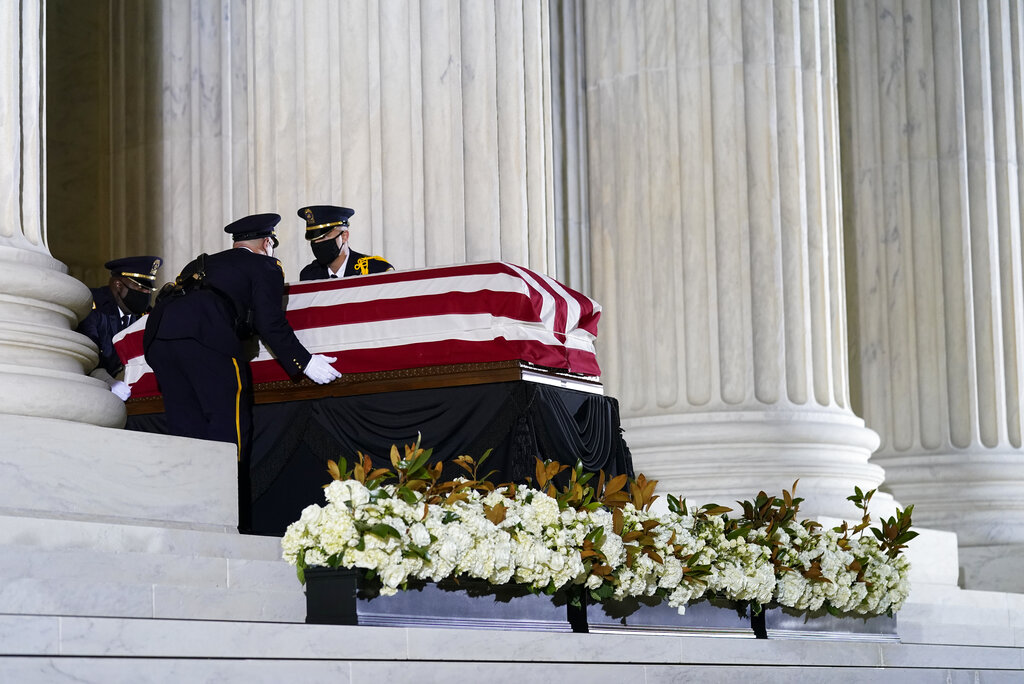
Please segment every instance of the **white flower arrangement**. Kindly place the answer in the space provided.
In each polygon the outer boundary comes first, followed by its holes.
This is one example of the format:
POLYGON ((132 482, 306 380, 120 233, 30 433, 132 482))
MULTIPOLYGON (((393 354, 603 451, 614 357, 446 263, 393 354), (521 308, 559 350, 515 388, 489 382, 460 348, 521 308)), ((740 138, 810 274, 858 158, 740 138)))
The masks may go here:
POLYGON ((669 497, 670 512, 658 515, 650 511, 655 483, 640 476, 630 483, 624 475, 590 485, 593 475, 571 468, 568 485, 558 489, 552 480, 567 466, 539 463, 533 487, 510 484, 496 486, 476 476, 477 465, 467 456, 457 460, 473 477, 440 482, 441 465, 426 466, 431 451, 407 446, 404 460, 393 447, 391 461, 397 473, 374 469, 365 455, 349 473, 344 462, 330 464, 335 480, 325 488, 326 505, 309 505, 282 537, 283 558, 296 567, 301 581, 308 566, 362 568, 378 584, 380 595, 390 595, 417 582, 470 578, 495 586, 518 585, 537 593, 577 587, 596 601, 659 597, 683 613, 687 604, 709 598, 795 609, 867 616, 895 613, 907 598, 909 562, 900 552, 916 533, 910 531, 912 506, 864 534, 871 522, 866 510, 873 491, 849 497, 865 514, 859 526, 825 529, 811 521, 796 521, 799 502, 787 491, 780 500, 760 493, 754 502, 742 502, 744 515, 730 519, 730 509, 712 504, 689 509, 684 500, 669 497))

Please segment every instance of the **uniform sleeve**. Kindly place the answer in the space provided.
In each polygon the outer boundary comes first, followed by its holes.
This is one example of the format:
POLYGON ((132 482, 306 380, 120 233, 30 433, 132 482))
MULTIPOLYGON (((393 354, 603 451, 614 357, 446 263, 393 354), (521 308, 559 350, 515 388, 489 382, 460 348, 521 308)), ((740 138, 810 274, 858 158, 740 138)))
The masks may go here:
POLYGON ((114 323, 98 309, 94 308, 81 322, 76 330, 80 333, 86 335, 98 348, 98 367, 105 369, 109 374, 115 376, 123 370, 123 363, 116 351, 112 339, 115 331, 113 327, 114 323))
POLYGON ((370 260, 369 267, 369 273, 379 273, 394 270, 394 267, 387 261, 381 257, 377 256, 373 256, 370 260))
POLYGON ((253 327, 262 340, 272 351, 285 370, 292 376, 299 375, 309 362, 311 355, 297 338, 285 315, 283 307, 284 277, 278 262, 263 256, 259 262, 259 269, 253 281, 253 327))

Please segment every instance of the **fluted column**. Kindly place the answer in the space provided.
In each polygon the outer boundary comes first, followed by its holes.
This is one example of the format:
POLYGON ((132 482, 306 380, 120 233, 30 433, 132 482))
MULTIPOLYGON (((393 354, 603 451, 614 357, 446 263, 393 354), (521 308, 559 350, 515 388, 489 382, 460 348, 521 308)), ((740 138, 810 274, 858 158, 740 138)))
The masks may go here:
POLYGON ((418 2, 349 0, 257 3, 252 4, 251 81, 254 195, 281 209, 299 252, 284 252, 286 268, 310 261, 295 209, 309 203, 335 203, 355 208, 350 239, 355 250, 383 255, 399 269, 496 259, 511 261, 557 275, 553 222, 548 2, 433 0, 418 2))
POLYGON ((1024 2, 906 1, 841 3, 839 43, 843 67, 845 141, 846 223, 856 247, 851 252, 856 300, 852 339, 865 421, 882 436, 877 459, 886 469, 888 485, 899 500, 916 504, 915 519, 924 525, 958 532, 961 563, 969 587, 1024 590, 1018 563, 1024 556, 1024 450, 1022 444, 1024 293, 1021 262, 1022 184, 1019 167, 1024 145, 1024 108, 1021 104, 1024 2), (1015 567, 997 568, 1016 553, 1015 567))
POLYGON ((116 254, 157 253, 166 261, 159 278, 169 280, 199 252, 218 252, 231 244, 221 227, 248 213, 279 211, 272 197, 255 197, 251 191, 248 73, 248 3, 238 0, 164 0, 142 3, 123 0, 110 0, 111 139, 112 209, 111 251, 116 254))
POLYGON ((0 414, 61 419, 107 426, 124 424, 124 404, 100 381, 83 374, 97 363, 96 349, 87 338, 72 331, 91 306, 91 294, 84 285, 67 275, 67 268, 51 256, 46 245, 44 97, 44 3, 40 0, 24 0, 0 4, 0 43, 7 46, 0 57, 0 139, 4 162, 0 167, 0 365, 0 414))
MULTIPOLYGON (((634 3, 598 2, 585 4, 590 187, 595 296, 605 306, 599 349, 607 385, 620 398, 636 467, 692 501, 716 500, 726 504, 764 488, 777 492, 801 478, 797 494, 807 498, 807 513, 849 516, 855 511, 845 499, 856 485, 866 489, 882 483, 883 470, 867 461, 878 439, 850 409, 848 402, 846 332, 840 211, 833 10, 831 1, 754 2, 694 0, 634 3)), ((893 505, 880 495, 879 508, 893 505)))

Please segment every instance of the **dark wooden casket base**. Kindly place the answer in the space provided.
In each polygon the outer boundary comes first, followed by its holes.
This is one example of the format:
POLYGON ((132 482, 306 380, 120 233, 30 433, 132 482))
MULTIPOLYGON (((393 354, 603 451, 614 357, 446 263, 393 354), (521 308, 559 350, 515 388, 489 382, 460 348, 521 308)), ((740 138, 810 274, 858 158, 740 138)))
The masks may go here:
MULTIPOLYGON (((523 482, 534 473, 534 458, 549 459, 573 466, 579 459, 589 471, 604 470, 608 475, 633 474, 631 457, 621 432, 617 400, 601 395, 598 383, 512 361, 387 372, 345 375, 339 382, 320 387, 308 381, 257 386, 255 392, 253 453, 249 465, 240 472, 240 492, 251 491, 240 506, 240 531, 278 536, 312 503, 323 504, 322 486, 331 481, 326 469, 328 459, 346 458, 350 464, 358 451, 370 456, 376 466, 390 467, 389 448, 414 443, 421 433, 421 446, 433 449, 433 461, 445 463, 443 476, 450 479, 466 473, 450 462, 463 453, 478 459, 490 448, 491 453, 481 472, 495 471, 490 480, 523 482)), ((160 399, 129 400, 128 429, 166 433, 160 399)))

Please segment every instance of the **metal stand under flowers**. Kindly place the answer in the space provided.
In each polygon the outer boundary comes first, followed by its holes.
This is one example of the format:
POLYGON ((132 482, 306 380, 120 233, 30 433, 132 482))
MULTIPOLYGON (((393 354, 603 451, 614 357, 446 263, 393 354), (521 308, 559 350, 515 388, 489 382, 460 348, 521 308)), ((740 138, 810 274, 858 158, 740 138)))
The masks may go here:
POLYGON ((391 596, 381 596, 376 586, 365 578, 365 571, 349 569, 316 567, 305 570, 306 585, 307 623, 384 626, 458 628, 570 632, 586 630, 586 615, 578 608, 573 606, 571 590, 561 590, 553 595, 535 594, 518 585, 492 586, 477 579, 447 580, 437 583, 416 583, 408 589, 391 596))

